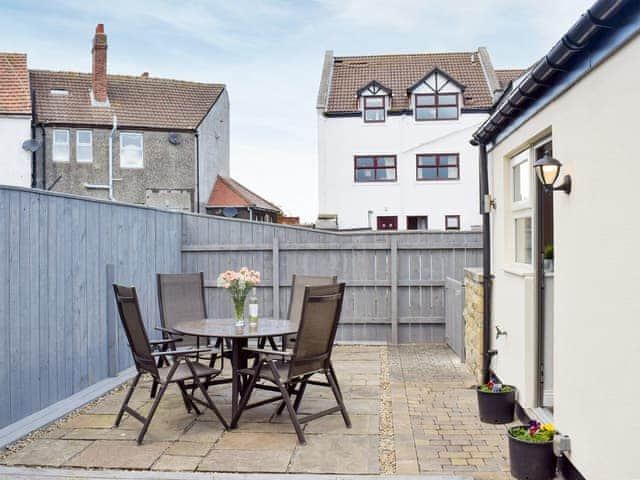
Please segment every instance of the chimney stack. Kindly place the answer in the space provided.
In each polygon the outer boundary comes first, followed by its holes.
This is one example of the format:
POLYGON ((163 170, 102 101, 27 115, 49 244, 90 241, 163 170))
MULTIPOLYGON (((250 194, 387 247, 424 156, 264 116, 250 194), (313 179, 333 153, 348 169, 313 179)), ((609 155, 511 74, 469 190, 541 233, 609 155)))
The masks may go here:
POLYGON ((95 34, 93 41, 92 56, 92 86, 93 100, 99 104, 108 104, 107 89, 107 37, 104 31, 104 24, 97 24, 95 34))

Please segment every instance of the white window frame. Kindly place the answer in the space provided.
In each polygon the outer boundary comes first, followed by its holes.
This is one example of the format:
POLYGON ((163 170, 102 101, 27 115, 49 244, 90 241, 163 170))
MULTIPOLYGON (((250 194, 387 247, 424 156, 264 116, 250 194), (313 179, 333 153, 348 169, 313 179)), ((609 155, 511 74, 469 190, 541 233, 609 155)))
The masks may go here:
POLYGON ((127 169, 144 169, 144 137, 142 133, 132 132, 120 132, 120 168, 127 169), (126 150, 131 150, 140 151, 141 159, 140 165, 124 165, 122 161, 123 157, 122 152, 126 150), (131 146, 124 148, 123 145, 123 139, 128 136, 135 136, 140 138, 140 147, 131 147, 131 146))
POLYGON ((76 161, 79 163, 93 163, 93 132, 90 130, 76 130, 76 161), (79 147, 89 147, 89 158, 84 160, 80 158, 79 153, 79 147), (89 143, 80 143, 80 133, 89 133, 89 143))
POLYGON ((510 196, 512 208, 512 216, 511 223, 513 231, 513 263, 530 267, 533 265, 535 253, 534 236, 534 221, 533 208, 534 182, 534 174, 531 161, 532 155, 532 149, 528 148, 513 156, 509 163, 509 186, 508 191, 510 196), (517 257, 518 253, 517 249, 518 243, 517 237, 518 233, 516 226, 516 221, 523 218, 530 218, 531 222, 531 263, 519 261, 517 257), (527 162, 529 170, 529 194, 527 199, 518 201, 514 201, 515 183, 514 170, 516 166, 523 164, 527 162))
POLYGON ((70 133, 68 129, 54 129, 52 135, 52 161, 55 162, 65 163, 70 161, 70 133), (62 157, 56 155, 56 146, 66 146, 66 156, 62 157), (66 134, 66 142, 62 143, 56 141, 56 137, 58 133, 62 133, 66 134))

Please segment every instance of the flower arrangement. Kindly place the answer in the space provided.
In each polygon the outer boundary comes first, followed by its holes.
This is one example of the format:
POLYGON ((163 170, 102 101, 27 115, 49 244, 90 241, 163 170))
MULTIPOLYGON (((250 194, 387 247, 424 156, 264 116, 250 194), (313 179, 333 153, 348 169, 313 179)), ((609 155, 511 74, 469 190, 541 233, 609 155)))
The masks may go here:
POLYGON ((260 281, 260 272, 251 270, 246 267, 242 267, 238 272, 229 270, 222 273, 218 276, 217 281, 218 287, 227 289, 230 293, 234 304, 236 320, 236 325, 240 326, 244 326, 244 305, 248 294, 260 281))
POLYGON ((555 428, 551 423, 542 424, 535 420, 531 420, 527 426, 512 427, 508 432, 515 438, 526 442, 535 443, 544 443, 551 442, 556 432, 555 428))
POLYGON ((500 384, 494 376, 487 383, 480 386, 479 389, 480 391, 488 393, 504 393, 513 391, 513 387, 508 385, 500 384))

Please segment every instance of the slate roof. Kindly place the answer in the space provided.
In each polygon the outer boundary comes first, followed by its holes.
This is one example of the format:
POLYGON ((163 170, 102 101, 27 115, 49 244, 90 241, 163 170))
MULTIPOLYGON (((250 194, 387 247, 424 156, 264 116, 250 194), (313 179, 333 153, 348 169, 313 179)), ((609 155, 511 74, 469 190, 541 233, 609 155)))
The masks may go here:
POLYGON ((16 53, 4 53, 0 52, 0 114, 31 114, 31 101, 29 85, 29 79, 27 67, 27 58, 26 54, 16 53))
POLYGON ((219 97, 225 87, 223 84, 210 84, 149 77, 117 75, 107 75, 109 107, 99 106, 92 106, 90 94, 92 81, 90 73, 67 72, 40 70, 29 70, 31 85, 36 92, 36 113, 38 122, 100 126, 111 126, 113 115, 117 115, 119 126, 126 127, 175 130, 191 130, 195 129, 219 97), (50 90, 67 90, 69 95, 53 95, 50 90))
POLYGON ((218 175, 210 196, 207 207, 255 207, 266 210, 280 212, 281 210, 278 206, 266 200, 231 178, 218 175))
POLYGON ((495 72, 497 76, 500 83, 501 88, 505 89, 509 82, 514 80, 524 74, 528 70, 524 69, 496 69, 495 72))
POLYGON ((391 111, 409 109, 409 97, 406 90, 432 71, 437 68, 465 87, 464 94, 464 108, 484 110, 492 106, 492 96, 486 81, 477 52, 452 52, 448 53, 432 53, 343 57, 334 57, 326 113, 358 113, 357 91, 374 80, 391 89, 392 93, 391 111))

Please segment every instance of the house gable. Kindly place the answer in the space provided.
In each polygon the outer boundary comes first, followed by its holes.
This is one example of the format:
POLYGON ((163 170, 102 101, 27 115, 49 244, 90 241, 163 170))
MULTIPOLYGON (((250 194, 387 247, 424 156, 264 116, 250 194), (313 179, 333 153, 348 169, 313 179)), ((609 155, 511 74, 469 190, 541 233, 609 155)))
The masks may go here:
POLYGON ((449 93, 460 93, 465 91, 466 87, 438 68, 435 68, 417 82, 407 89, 407 94, 418 94, 449 93))
POLYGON ((382 95, 391 95, 392 93, 391 89, 388 88, 383 85, 375 80, 373 80, 363 87, 356 92, 358 97, 362 96, 366 96, 375 95, 373 96, 382 95))

